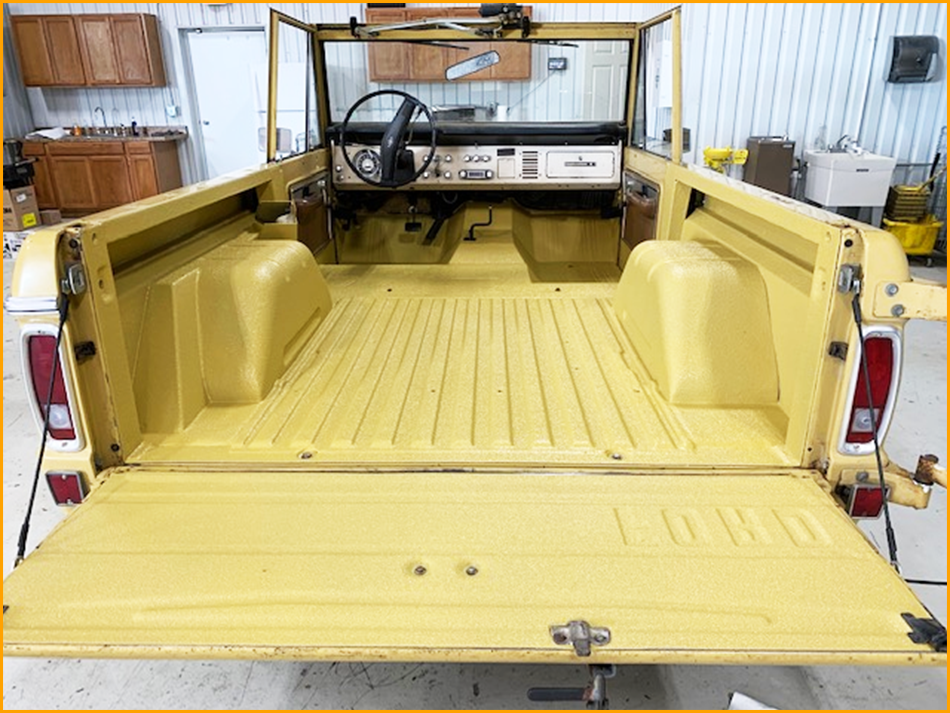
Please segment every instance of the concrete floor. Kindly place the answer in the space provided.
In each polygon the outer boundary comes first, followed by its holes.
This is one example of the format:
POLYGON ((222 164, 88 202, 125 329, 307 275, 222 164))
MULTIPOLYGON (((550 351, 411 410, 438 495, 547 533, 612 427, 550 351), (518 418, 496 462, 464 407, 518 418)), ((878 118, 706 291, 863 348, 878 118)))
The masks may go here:
MULTIPOLYGON (((313 664, 256 662, 80 661, 5 659, 3 669, 4 709, 171 708, 175 709, 376 708, 529 708, 523 693, 531 686, 583 685, 586 671, 580 667, 399 664, 313 664)), ((729 692, 738 690, 781 709, 847 708, 852 709, 899 709, 946 708, 947 699, 947 669, 906 668, 645 666, 623 667, 609 686, 613 708, 685 709, 726 707, 729 692)), ((947 325, 912 321, 906 331, 906 364, 899 405, 887 444, 890 455, 901 464, 912 465, 920 453, 934 452, 946 463, 947 325)), ((37 429, 29 412, 20 373, 16 325, 4 314, 4 465, 3 476, 4 538, 4 577, 11 571, 20 519, 26 501, 37 445, 37 429)), ((905 575, 912 577, 946 580, 946 492, 937 490, 928 511, 921 513, 896 508, 895 521, 905 575)), ((30 540, 38 542, 61 517, 42 490, 30 540)), ((946 589, 919 588, 918 594, 941 621, 946 621, 946 589)), ((946 282, 946 268, 918 268, 916 275, 946 282)), ((865 529, 876 544, 884 542, 882 526, 876 521, 865 529)), ((4 294, 9 283, 13 263, 4 260, 4 294)), ((842 602, 841 616, 847 616, 847 602, 842 602)))

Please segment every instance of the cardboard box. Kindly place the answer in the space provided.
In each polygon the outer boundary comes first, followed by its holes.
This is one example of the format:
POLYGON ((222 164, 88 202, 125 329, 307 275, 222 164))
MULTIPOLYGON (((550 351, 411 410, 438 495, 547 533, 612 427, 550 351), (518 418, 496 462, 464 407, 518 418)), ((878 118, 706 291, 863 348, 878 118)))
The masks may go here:
POLYGON ((43 226, 47 226, 56 225, 64 221, 63 220, 61 210, 55 209, 40 210, 40 221, 43 226))
POLYGON ((36 199, 34 186, 4 190, 3 197, 3 231, 19 231, 36 227, 39 223, 39 211, 36 199))

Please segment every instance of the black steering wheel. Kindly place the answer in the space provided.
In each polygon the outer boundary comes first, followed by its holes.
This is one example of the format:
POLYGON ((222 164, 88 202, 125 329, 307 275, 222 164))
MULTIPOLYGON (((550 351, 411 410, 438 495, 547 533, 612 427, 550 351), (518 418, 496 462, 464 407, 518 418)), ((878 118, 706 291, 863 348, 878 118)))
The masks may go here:
POLYGON ((421 101, 405 92, 387 89, 366 94, 349 109, 340 132, 340 146, 346 163, 356 176, 369 185, 385 188, 397 188, 412 183, 421 177, 433 161, 437 147, 437 134, 431 110, 421 101), (364 103, 384 95, 398 96, 403 100, 394 117, 385 129, 379 148, 368 147, 360 149, 354 158, 350 156, 348 134, 351 118, 364 103), (400 171, 400 162, 413 161, 411 152, 406 149, 412 126, 421 113, 426 116, 431 127, 431 139, 429 152, 419 169, 414 172, 404 170, 400 171))

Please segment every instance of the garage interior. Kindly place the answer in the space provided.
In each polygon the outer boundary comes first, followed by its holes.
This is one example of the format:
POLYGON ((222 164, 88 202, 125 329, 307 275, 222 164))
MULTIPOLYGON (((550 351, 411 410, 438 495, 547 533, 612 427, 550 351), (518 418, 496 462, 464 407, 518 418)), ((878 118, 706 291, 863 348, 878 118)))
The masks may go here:
MULTIPOLYGON (((201 443, 184 457, 201 463, 214 448, 285 451, 292 460, 302 448, 372 463, 375 440, 399 443, 408 462, 421 439, 452 463, 452 453, 509 435, 510 454, 544 445, 551 460, 582 468, 594 450, 637 461, 638 447, 671 463, 696 449, 690 434, 723 434, 704 462, 729 463, 732 449, 759 449, 762 462, 783 464, 781 411, 737 409, 731 417, 753 427, 755 443, 731 443, 720 412, 655 413, 643 383, 609 384, 603 370, 570 389, 581 404, 578 414, 601 409, 600 431, 576 416, 565 433, 549 433, 539 374, 568 361, 567 349, 595 351, 621 338, 617 318, 605 306, 620 280, 629 229, 649 213, 650 187, 640 186, 646 212, 614 215, 588 190, 582 218, 561 225, 542 194, 519 201, 488 193, 443 215, 433 206, 385 202, 356 191, 333 219, 347 240, 342 248, 312 244, 336 301, 333 323, 305 346, 294 377, 252 407, 200 405, 185 428, 167 425, 167 411, 156 405, 139 458, 156 462, 182 458, 182 445, 201 443), (400 387, 405 402, 379 403, 372 423, 353 419, 343 406, 358 400, 371 405, 377 394, 342 373, 305 404, 301 387, 337 367, 317 359, 326 342, 371 341, 378 354, 339 357, 400 387), (538 325, 518 350, 542 354, 534 365, 505 375, 505 394, 478 381, 497 344, 452 343, 453 320, 481 325, 500 340, 515 321, 538 325), (397 349, 436 350, 444 342, 445 373, 387 369, 386 355, 397 349), (452 417, 504 396, 508 415, 483 434, 474 421, 452 417), (584 248, 546 253, 538 228, 570 232, 584 248), (423 434, 407 429, 398 416, 408 400, 432 409, 423 434), (333 416, 305 433, 280 414, 309 410, 313 420, 326 409, 333 416), (465 289, 480 282, 498 282, 491 300, 469 305, 465 289), (567 346, 554 336, 584 324, 589 342, 567 346), (430 395, 427 379, 450 384, 448 407, 430 395), (429 324, 446 324, 396 337, 391 324, 429 324), (379 239, 395 222, 403 238, 393 247, 379 239), (360 334, 362 314, 372 314, 373 333, 360 334), (541 208, 551 224, 525 218, 541 208), (374 290, 389 301, 356 299, 374 290), (370 273, 362 265, 388 262, 370 273)), ((683 161, 894 232, 906 251, 914 276, 946 284, 946 4, 691 4, 683 7, 683 161), (840 180, 860 157, 861 175, 840 180)), ((251 3, 57 4, 5 3, 4 10, 4 196, 28 204, 4 213, 4 297, 8 295, 17 252, 35 226, 60 223, 233 173, 266 161, 268 5, 251 3)), ((4 661, 4 708, 525 708, 527 688, 585 681, 585 668, 532 665, 45 660, 9 658, 4 661)), ((377 81, 387 81, 449 113, 501 124, 531 118, 568 123, 624 115, 623 97, 611 95, 600 81, 626 71, 630 59, 619 43, 592 42, 573 47, 536 45, 506 57, 482 80, 449 87, 443 80, 451 51, 419 46, 331 50, 328 69, 347 79, 329 105, 336 121, 377 81)), ((946 704, 946 670, 926 667, 622 666, 610 685, 612 707, 655 709, 724 708, 737 690, 774 708, 936 708, 946 704)), ((946 323, 912 321, 906 327, 903 381, 886 448, 895 462, 911 463, 928 451, 946 461, 946 323)), ((4 312, 4 577, 13 570, 19 527, 31 484, 39 436, 21 374, 19 326, 4 312)), ((905 576, 946 580, 946 492, 936 487, 928 510, 893 509, 905 576)), ((474 16, 479 5, 325 3, 272 6, 307 23, 391 22, 474 16)), ((673 4, 535 4, 528 11, 539 22, 639 22, 671 9, 673 4)), ((289 158, 313 145, 310 96, 299 97, 282 85, 277 95, 277 154, 289 158)), ((47 494, 41 491, 32 529, 38 541, 63 518, 47 494)), ((671 79, 670 44, 658 34, 650 70, 661 88, 671 79)), ((939 621, 946 621, 946 587, 915 586, 914 590, 939 621)), ((287 86, 307 84, 307 62, 289 53, 284 63, 287 86)), ((884 525, 878 519, 860 524, 873 545, 885 552, 884 525)), ((663 127, 672 105, 662 90, 649 109, 663 127)), ((659 154, 673 141, 668 131, 649 134, 659 154)), ((359 173, 348 158, 336 161, 343 181, 359 173)), ((130 270, 119 288, 134 296, 137 276, 130 270)))

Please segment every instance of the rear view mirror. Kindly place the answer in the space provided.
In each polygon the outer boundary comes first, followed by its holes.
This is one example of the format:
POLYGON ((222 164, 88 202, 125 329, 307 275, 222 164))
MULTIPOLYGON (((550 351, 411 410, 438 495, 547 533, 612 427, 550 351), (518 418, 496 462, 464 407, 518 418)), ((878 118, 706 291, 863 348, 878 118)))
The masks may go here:
POLYGON ((447 81, 454 81, 488 68, 499 63, 501 59, 497 51, 493 50, 473 57, 446 68, 445 77, 447 81))

